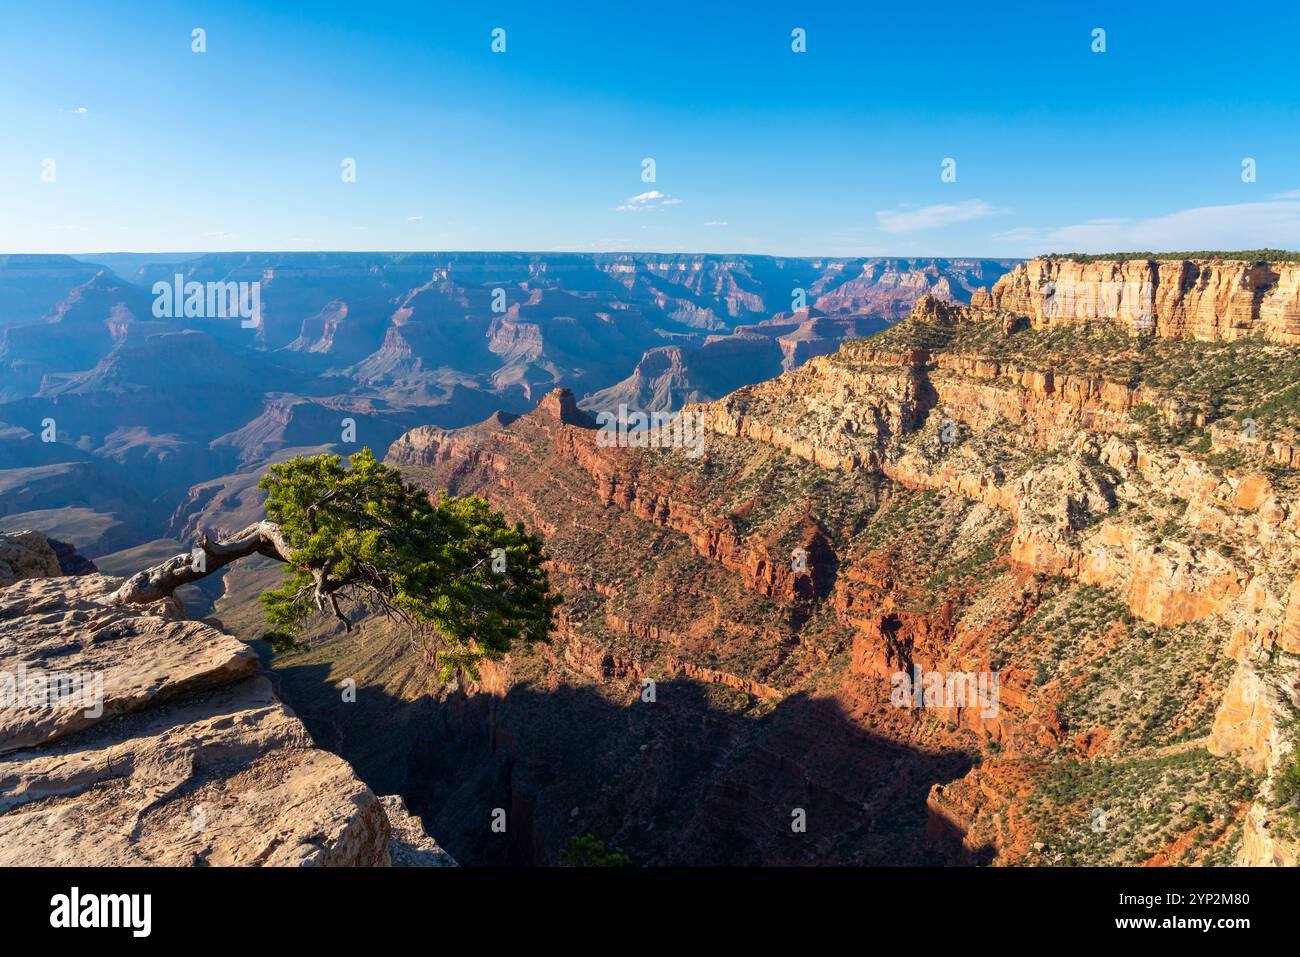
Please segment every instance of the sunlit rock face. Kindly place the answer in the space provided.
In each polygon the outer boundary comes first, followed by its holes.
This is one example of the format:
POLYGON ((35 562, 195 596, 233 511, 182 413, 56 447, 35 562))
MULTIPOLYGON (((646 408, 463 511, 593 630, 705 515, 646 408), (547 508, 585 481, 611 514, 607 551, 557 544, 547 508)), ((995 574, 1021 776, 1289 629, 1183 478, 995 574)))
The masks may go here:
POLYGON ((996 282, 988 294, 975 296, 973 305, 1025 316, 1037 327, 1102 318, 1117 320, 1133 328, 1149 328, 1155 335, 1174 339, 1229 340, 1259 333, 1271 341, 1290 344, 1300 343, 1300 263, 1221 260, 1103 260, 1083 262, 1046 258, 1024 262, 996 282))
POLYGON ((36 533, 0 538, 0 548, 21 577, 0 587, 0 859, 4 865, 142 866, 322 866, 403 864, 445 866, 450 860, 397 802, 383 804, 342 759, 316 747, 303 724, 279 701, 250 646, 204 623, 186 620, 175 601, 142 608, 109 606, 106 595, 122 581, 95 573, 63 578, 52 548, 36 533), (14 562, 13 551, 21 546, 39 560, 14 562), (388 815, 398 817, 396 839, 388 815))

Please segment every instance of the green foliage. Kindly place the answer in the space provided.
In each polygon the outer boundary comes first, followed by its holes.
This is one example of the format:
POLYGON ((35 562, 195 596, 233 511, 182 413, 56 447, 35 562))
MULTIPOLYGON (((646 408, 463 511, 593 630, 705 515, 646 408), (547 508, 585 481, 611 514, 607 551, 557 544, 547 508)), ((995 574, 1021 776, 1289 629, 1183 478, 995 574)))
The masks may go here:
POLYGON ((1300 253, 1277 249, 1259 249, 1243 251, 1202 251, 1157 253, 1151 252, 1105 253, 1097 254, 1063 253, 1046 254, 1037 258, 1060 259, 1084 263, 1100 261, 1128 261, 1209 260, 1214 259, 1252 262, 1300 262, 1300 253))
POLYGON ((572 837, 567 847, 559 853, 561 866, 576 867, 626 867, 630 862, 628 856, 618 847, 610 847, 608 851, 604 842, 589 834, 572 837))
POLYGON ((299 649, 305 646, 292 634, 282 630, 273 630, 263 634, 262 639, 270 645, 273 653, 279 654, 299 649))
POLYGON ((1300 803, 1300 758, 1291 763, 1279 774, 1274 783, 1274 800, 1279 807, 1296 803, 1300 803))
POLYGON ((498 659, 516 642, 547 642, 558 597, 551 594, 540 540, 524 532, 522 525, 510 526, 480 498, 441 496, 435 504, 422 489, 406 482, 398 470, 385 466, 367 448, 351 456, 346 467, 338 455, 301 456, 273 466, 258 485, 267 492, 267 517, 279 525, 292 551, 284 584, 260 596, 269 623, 280 630, 292 630, 312 613, 339 599, 396 617, 412 626, 424 639, 426 658, 446 680, 459 669, 477 678, 477 664, 484 658, 498 659))
POLYGON ((1258 785, 1257 778, 1231 758, 1216 757, 1199 747, 1179 752, 1087 761, 1058 761, 1051 763, 1026 807, 1026 815, 1038 838, 1051 848, 1044 863, 1069 866, 1130 866, 1148 863, 1156 853, 1171 853, 1179 840, 1196 831, 1195 841, 1169 862, 1179 864, 1224 864, 1231 860, 1239 840, 1240 822, 1230 809, 1253 799, 1258 785))

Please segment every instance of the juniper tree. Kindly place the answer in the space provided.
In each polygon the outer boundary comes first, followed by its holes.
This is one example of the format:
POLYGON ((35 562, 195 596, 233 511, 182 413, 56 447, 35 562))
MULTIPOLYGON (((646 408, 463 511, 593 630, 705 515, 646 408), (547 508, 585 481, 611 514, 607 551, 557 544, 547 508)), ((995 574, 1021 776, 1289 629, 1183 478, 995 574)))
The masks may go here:
POLYGON ((518 524, 511 526, 482 499, 441 494, 435 500, 364 449, 344 461, 337 455, 300 456, 272 466, 258 483, 266 493, 266 518, 217 541, 204 534, 191 553, 178 555, 130 578, 110 597, 114 604, 146 604, 169 597, 180 586, 201 579, 241 558, 259 554, 286 564, 283 584, 260 595, 268 623, 280 631, 295 632, 315 613, 331 614, 350 632, 358 612, 378 613, 400 621, 420 637, 427 659, 446 679, 459 668, 476 677, 479 660, 500 657, 518 642, 527 647, 547 640, 559 598, 550 592, 541 541, 518 524))

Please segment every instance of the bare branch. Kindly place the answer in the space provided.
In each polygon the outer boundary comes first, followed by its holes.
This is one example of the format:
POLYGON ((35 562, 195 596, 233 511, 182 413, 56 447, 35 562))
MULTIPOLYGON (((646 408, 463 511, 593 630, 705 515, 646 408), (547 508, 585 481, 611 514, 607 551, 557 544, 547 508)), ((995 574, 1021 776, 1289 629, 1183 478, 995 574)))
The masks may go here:
POLYGON ((328 595, 328 601, 336 618, 342 622, 345 628, 345 632, 350 633, 352 629, 352 623, 343 613, 340 609, 337 595, 332 593, 328 595))
POLYGON ((132 576, 110 596, 110 603, 117 605, 148 604, 169 597, 180 586, 200 580, 239 559, 257 554, 283 562, 289 562, 291 549, 282 529, 275 522, 261 521, 248 526, 230 538, 214 542, 204 534, 193 551, 180 554, 132 576), (202 557, 194 553, 201 550, 202 557))
POLYGON ((315 534, 317 530, 317 523, 316 514, 323 505, 327 504, 336 498, 340 491, 340 488, 335 488, 326 494, 306 509, 306 518, 310 533, 315 534))

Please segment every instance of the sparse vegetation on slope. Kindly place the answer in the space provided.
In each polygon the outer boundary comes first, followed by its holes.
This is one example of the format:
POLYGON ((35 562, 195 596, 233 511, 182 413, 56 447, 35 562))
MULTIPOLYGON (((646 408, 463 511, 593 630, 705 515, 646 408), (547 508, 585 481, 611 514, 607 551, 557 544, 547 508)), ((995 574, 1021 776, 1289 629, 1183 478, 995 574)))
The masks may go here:
POLYGON ((1152 252, 1130 252, 1089 254, 1079 253, 1049 253, 1039 258, 1047 259, 1062 259, 1080 263, 1115 261, 1223 260, 1254 262, 1300 262, 1300 252, 1275 249, 1260 249, 1241 251, 1203 251, 1158 253, 1152 252))

